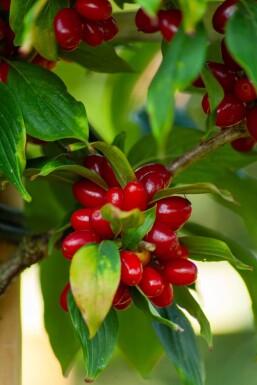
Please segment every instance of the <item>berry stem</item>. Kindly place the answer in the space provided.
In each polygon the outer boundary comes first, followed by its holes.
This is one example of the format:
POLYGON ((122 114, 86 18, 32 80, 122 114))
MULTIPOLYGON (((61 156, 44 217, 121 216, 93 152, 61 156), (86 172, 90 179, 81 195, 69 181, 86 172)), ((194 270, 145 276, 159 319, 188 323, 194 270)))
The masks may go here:
POLYGON ((171 161, 166 167, 166 168, 173 176, 179 173, 193 164, 205 157, 210 153, 226 144, 236 139, 248 136, 245 125, 244 121, 232 127, 223 130, 218 134, 205 141, 202 142, 198 145, 192 149, 181 156, 171 161))

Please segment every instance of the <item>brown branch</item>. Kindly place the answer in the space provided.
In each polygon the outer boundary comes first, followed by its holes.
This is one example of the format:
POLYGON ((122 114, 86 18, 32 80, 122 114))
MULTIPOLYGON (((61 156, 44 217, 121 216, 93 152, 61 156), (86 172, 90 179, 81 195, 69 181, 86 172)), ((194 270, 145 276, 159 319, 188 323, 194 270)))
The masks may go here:
POLYGON ((173 175, 177 174, 203 158, 213 151, 234 140, 239 138, 248 136, 245 125, 245 122, 242 122, 232 127, 224 130, 223 130, 217 135, 201 143, 186 153, 172 161, 166 166, 167 170, 173 175))
POLYGON ((6 260, 0 263, 0 296, 4 293, 14 278, 27 268, 36 263, 47 256, 47 252, 48 244, 50 237, 51 233, 44 233, 42 234, 25 236, 18 247, 16 251, 6 260))

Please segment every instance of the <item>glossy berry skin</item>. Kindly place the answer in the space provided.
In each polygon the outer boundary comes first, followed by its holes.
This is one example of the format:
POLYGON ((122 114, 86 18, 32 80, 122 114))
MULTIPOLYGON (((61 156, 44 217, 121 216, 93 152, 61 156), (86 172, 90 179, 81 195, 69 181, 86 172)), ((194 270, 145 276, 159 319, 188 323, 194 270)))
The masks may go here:
POLYGON ((221 42, 221 52, 223 61, 228 68, 233 71, 241 71, 242 69, 242 67, 234 60, 229 51, 225 42, 225 41, 224 37, 221 42))
POLYGON ((90 224, 93 230, 94 231, 103 239, 110 239, 114 238, 114 234, 112 230, 111 229, 110 222, 109 222, 103 218, 101 213, 100 209, 94 209, 92 212, 90 219, 90 224))
POLYGON ((83 208, 85 209, 80 209, 73 212, 70 219, 70 222, 72 226, 75 230, 81 230, 83 231, 88 230, 92 230, 90 223, 90 218, 92 213, 92 209, 91 209, 83 208))
POLYGON ((70 8, 64 8, 58 12, 55 16, 54 21, 54 30, 57 42, 58 42, 59 46, 65 50, 70 51, 76 49, 80 43, 81 39, 82 39, 83 23, 79 16, 75 10, 70 8))
POLYGON ((157 202, 156 209, 156 219, 158 222, 166 225, 174 231, 176 231, 182 227, 190 217, 192 210, 191 204, 186 198, 178 196, 173 196, 171 197, 162 199, 157 202))
POLYGON ((179 258, 181 259, 175 259, 165 264, 162 274, 163 278, 171 284, 179 286, 190 285, 196 281, 197 277, 197 267, 192 261, 185 259, 179 258))
MULTIPOLYGON (((232 93, 227 93, 224 97, 220 104, 218 105, 217 110, 217 114, 215 124, 219 127, 228 127, 240 122, 245 118, 247 110, 245 105, 236 95, 232 93)), ((205 113, 210 114, 210 107, 209 103, 208 94, 205 94, 202 102, 202 106, 205 113)))
POLYGON ((133 286, 138 285, 142 278, 143 269, 142 264, 138 257, 133 252, 126 250, 124 250, 120 252, 121 265, 121 281, 129 286, 133 286))
POLYGON ((124 283, 120 281, 119 285, 114 296, 112 303, 112 305, 117 305, 125 302, 131 297, 128 288, 128 286, 124 284, 124 283))
POLYGON ((37 65, 41 67, 50 71, 56 67, 57 63, 56 61, 52 61, 47 59, 43 57, 39 54, 37 54, 32 61, 32 63, 37 65))
POLYGON ((111 187, 106 193, 105 197, 105 201, 106 205, 108 203, 113 205, 114 206, 120 208, 118 209, 122 209, 123 201, 123 190, 119 187, 111 187))
POLYGON ((66 312, 68 312, 67 296, 70 289, 70 283, 67 283, 63 289, 60 296, 59 302, 62 309, 66 312))
POLYGON ((127 299, 128 300, 122 303, 116 304, 118 305, 113 305, 114 309, 121 311, 127 309, 133 302, 132 298, 130 297, 131 298, 127 299))
POLYGON ((105 41, 109 41, 113 39, 117 34, 119 30, 118 26, 114 18, 112 17, 109 18, 101 22, 101 26, 103 30, 104 40, 105 41))
POLYGON ((254 140, 257 141, 257 106, 255 106, 250 109, 249 109, 247 113, 246 122, 249 133, 254 140))
POLYGON ((88 180, 82 180, 75 182, 73 186, 73 194, 79 203, 88 208, 94 208, 102 206, 104 204, 104 200, 106 192, 103 188, 92 182, 88 180))
POLYGON ((135 174, 138 180, 141 181, 141 180, 146 174, 150 172, 154 172, 160 175, 163 179, 166 187, 169 185, 172 178, 171 174, 169 172, 165 167, 164 165, 157 163, 151 163, 144 165, 135 170, 135 174))
POLYGON ((146 210, 148 201, 147 199, 147 195, 146 191, 142 182, 138 181, 133 181, 128 183, 125 187, 123 191, 123 211, 127 211, 138 208, 138 209, 142 211, 146 210))
MULTIPOLYGON (((208 61, 210 62, 206 62, 207 65, 213 74, 216 79, 220 84, 225 91, 233 90, 236 84, 237 78, 236 74, 228 69, 225 65, 225 64, 214 62, 208 61)), ((194 81, 193 85, 199 88, 205 88, 204 82, 202 81, 201 76, 194 81)))
POLYGON ((164 10, 160 10, 158 13, 159 23, 159 28, 162 35, 164 39, 169 43, 177 32, 182 20, 182 12, 178 9, 173 8, 175 9, 164 10))
POLYGON ((7 81, 7 78, 10 66, 8 63, 2 62, 0 64, 0 81, 4 83, 8 82, 7 81))
POLYGON ((246 78, 241 78, 241 79, 237 81, 234 91, 238 98, 244 102, 248 102, 253 101, 257 98, 257 94, 253 85, 253 84, 250 79, 246 78))
POLYGON ((164 308, 171 305, 173 301, 174 296, 173 289, 171 284, 165 282, 164 287, 162 293, 158 296, 154 298, 151 298, 151 302, 156 306, 160 308, 164 308))
POLYGON ((91 154, 87 156, 86 156, 83 161, 83 166, 100 175, 102 175, 103 169, 104 158, 102 155, 96 154, 91 154))
POLYGON ((169 260, 175 257, 177 253, 179 246, 177 235, 168 226, 161 223, 155 222, 152 228, 144 238, 144 240, 155 245, 155 251, 152 253, 161 260, 169 260))
POLYGON ((152 199, 156 192, 160 190, 165 188, 165 184, 163 179, 161 175, 155 172, 150 172, 144 176, 141 180, 145 188, 149 202, 152 199))
POLYGON ((78 13, 84 17, 86 19, 99 21, 108 19, 112 14, 112 8, 111 3, 107 0, 76 0, 75 7, 78 13))
POLYGON ((246 138, 239 138, 231 142, 231 145, 233 149, 239 152, 247 152, 252 150, 256 143, 256 142, 252 137, 248 137, 246 138))
POLYGON ((111 166, 106 158, 104 158, 103 165, 102 177, 106 182, 109 187, 120 187, 120 185, 116 177, 114 172, 111 167, 111 166))
POLYGON ((95 233, 92 231, 75 231, 67 236, 63 241, 62 244, 62 250, 63 256, 67 259, 72 259, 72 258, 76 251, 82 247, 83 246, 90 243, 99 243, 101 240, 99 236, 95 233))
POLYGON ((214 28, 218 33, 223 34, 225 33, 225 29, 228 18, 232 16, 236 9, 236 4, 239 0, 225 0, 219 5, 214 14, 212 19, 212 23, 214 28))
POLYGON ((188 259, 189 257, 189 252, 188 250, 185 246, 180 244, 179 247, 177 255, 177 258, 183 258, 188 259))
POLYGON ((101 25, 91 20, 85 20, 84 23, 84 27, 82 36, 82 40, 88 45, 93 47, 98 46, 103 43, 104 39, 104 31, 101 25))
POLYGON ((147 297, 152 298, 159 296, 162 292, 164 287, 164 282, 162 277, 158 271, 157 271, 153 268, 149 266, 146 266, 143 271, 142 279, 139 285, 140 288, 147 297))
POLYGON ((136 14, 135 19, 135 23, 138 30, 148 34, 154 33, 159 31, 159 22, 158 17, 152 17, 147 14, 142 8, 139 8, 136 14))

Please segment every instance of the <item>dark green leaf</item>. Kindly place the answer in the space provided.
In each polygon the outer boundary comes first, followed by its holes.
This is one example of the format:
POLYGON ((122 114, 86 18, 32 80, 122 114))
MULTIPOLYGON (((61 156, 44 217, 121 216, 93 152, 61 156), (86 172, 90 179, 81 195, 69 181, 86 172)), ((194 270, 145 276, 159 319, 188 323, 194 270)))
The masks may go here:
POLYGON ((186 317, 184 315, 174 303, 172 306, 162 309, 157 310, 162 318, 173 321, 178 322, 185 331, 182 333, 177 333, 163 324, 158 323, 154 323, 153 327, 156 332, 159 339, 185 385, 204 385, 202 364, 197 345, 195 336, 192 328, 186 317))
POLYGON ((188 311, 188 313, 192 316, 199 322, 200 328, 200 332, 202 336, 206 341, 209 346, 209 349, 212 350, 212 335, 209 321, 198 303, 192 295, 189 290, 186 286, 175 286, 174 284, 173 288, 174 292, 174 296, 178 305, 188 311))
POLYGON ((143 238, 150 230, 155 220, 156 214, 156 207, 153 207, 142 213, 144 217, 144 221, 140 226, 136 228, 126 229, 122 234, 122 242, 123 248, 131 250, 135 250, 138 246, 139 243, 143 238))
POLYGON ((68 52, 66 51, 61 51, 60 54, 62 58, 70 60, 77 63, 90 70, 96 72, 110 73, 127 72, 133 72, 132 68, 121 58, 117 54, 115 50, 112 45, 106 43, 96 47, 92 47, 82 42, 76 50, 68 52))
MULTIPOLYGON (((10 13, 10 25, 15 34, 15 39, 14 41, 16 45, 21 45, 22 43, 22 38, 24 31, 24 27, 25 29, 24 23, 20 21, 24 21, 25 16, 31 8, 35 3, 35 1, 33 0, 24 1, 16 0, 12 0, 11 4, 10 13)), ((41 3, 41 0, 37 1, 41 3)))
POLYGON ((24 170, 26 162, 25 153, 26 133, 22 113, 16 98, 12 91, 9 87, 2 82, 0 82, 0 112, 1 116, 0 129, 0 171, 2 171, 7 179, 11 182, 26 201, 30 201, 31 199, 22 182, 22 174, 24 170))
POLYGON ((88 138, 88 127, 85 109, 82 103, 78 102, 68 93, 64 84, 55 74, 38 66, 21 62, 12 62, 8 77, 8 84, 19 101, 20 106, 28 134, 37 138, 48 141, 52 141, 64 138, 75 138, 86 142, 88 138))
POLYGON ((253 0, 245 0, 237 3, 238 10, 229 19, 226 28, 226 41, 229 49, 236 60, 245 70, 247 74, 257 87, 257 68, 255 64, 257 60, 257 52, 255 43, 257 39, 257 3, 253 0))
POLYGON ((67 283, 69 279, 69 269, 70 265, 69 261, 64 259, 60 251, 56 251, 40 263, 40 280, 44 303, 44 318, 45 326, 54 353, 61 365, 63 373, 67 375, 68 372, 80 347, 79 343, 74 332, 74 329, 69 317, 61 308, 59 302, 60 295, 64 287, 67 283))
POLYGON ((115 136, 114 141, 113 139, 112 145, 116 146, 117 147, 123 152, 124 152, 125 146, 126 137, 127 135, 125 131, 123 131, 121 132, 115 136))
POLYGON ((252 267, 243 263, 233 255, 231 251, 226 243, 217 239, 207 237, 197 236, 187 236, 179 238, 181 243, 188 248, 190 257, 192 259, 204 262, 212 262, 227 261, 234 265, 237 269, 248 270, 252 270, 252 267))
POLYGON ((161 149, 165 146, 170 129, 171 129, 174 117, 174 95, 177 90, 181 91, 188 87, 197 76, 202 68, 205 59, 206 47, 206 39, 203 27, 200 24, 193 35, 186 35, 182 29, 179 30, 165 51, 162 63, 150 86, 148 96, 148 110, 150 115, 153 133, 161 149))
POLYGON ((134 209, 129 211, 122 211, 118 208, 110 204, 105 204, 101 209, 101 211, 103 218, 109 221, 111 225, 112 230, 116 237, 123 229, 125 230, 133 227, 133 232, 139 226, 141 226, 144 221, 144 213, 138 209, 134 209))
POLYGON ((76 303, 88 327, 90 338, 95 336, 111 307, 113 298, 117 289, 120 279, 120 256, 117 248, 114 242, 110 241, 104 241, 99 244, 91 244, 81 247, 75 254, 72 260, 70 270, 70 280, 72 292, 76 303))
POLYGON ((140 309, 144 314, 151 322, 155 322, 160 323, 170 328, 176 332, 179 333, 183 332, 183 328, 177 323, 173 322, 170 320, 164 317, 162 317, 151 303, 149 299, 141 292, 137 289, 131 288, 130 293, 131 291, 132 298, 134 303, 136 307, 140 309))
POLYGON ((108 160, 116 176, 118 181, 123 189, 127 184, 127 183, 136 179, 136 177, 125 155, 118 147, 102 142, 95 142, 90 144, 96 149, 102 152, 103 154, 108 160))
POLYGON ((117 316, 114 310, 111 310, 106 317, 96 335, 91 339, 89 339, 89 333, 84 320, 73 298, 71 293, 68 294, 68 304, 70 316, 75 330, 83 349, 84 359, 84 363, 86 371, 86 375, 85 382, 92 382, 102 373, 109 361, 113 353, 116 344, 118 333, 118 321, 117 316))

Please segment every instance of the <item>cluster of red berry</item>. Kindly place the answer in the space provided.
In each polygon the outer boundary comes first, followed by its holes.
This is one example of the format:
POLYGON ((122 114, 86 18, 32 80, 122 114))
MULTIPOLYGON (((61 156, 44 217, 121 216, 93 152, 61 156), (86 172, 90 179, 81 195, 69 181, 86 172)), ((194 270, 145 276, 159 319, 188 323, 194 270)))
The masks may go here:
POLYGON ((91 46, 98 46, 104 42, 112 40, 118 32, 118 27, 116 22, 112 15, 112 7, 109 0, 76 0, 73 8, 64 8, 57 13, 54 20, 54 29, 57 42, 62 49, 69 51, 76 49, 82 41, 91 46))
MULTIPOLYGON (((257 93, 251 81, 246 75, 243 69, 232 57, 226 44, 226 38, 224 37, 221 42, 221 53, 224 63, 206 62, 212 73, 224 90, 224 98, 217 107, 217 111, 215 124, 222 129, 232 126, 242 121, 246 118, 246 123, 250 136, 245 138, 241 138, 234 140, 231 144, 234 149, 241 152, 250 151, 254 147, 257 140, 257 126, 256 122, 257 116, 257 106, 255 105, 257 100, 257 93)), ((225 0, 216 10, 212 19, 213 28, 220 34, 225 34, 226 30, 226 24, 228 20, 235 11, 239 0, 225 0)), ((202 107, 206 114, 210 114, 210 107, 208 93, 203 96, 202 107)), ((205 86, 203 81, 200 76, 193 84, 197 87, 204 88, 205 86)))
MULTIPOLYGON (((146 247, 140 247, 135 251, 120 249, 121 271, 120 283, 113 300, 113 308, 120 310, 125 309, 133 302, 129 290, 129 286, 138 286, 154 305, 161 307, 165 307, 171 304, 173 297, 172 285, 189 285, 196 281, 197 275, 197 267, 192 261, 188 260, 188 250, 180 244, 176 231, 180 229, 189 218, 191 214, 191 203, 185 198, 177 196, 167 197, 156 202, 156 219, 151 229, 144 237, 143 244, 154 246, 154 251, 150 252, 146 247)), ((101 209, 106 203, 111 204, 123 211, 128 211, 136 208, 143 211, 152 206, 151 199, 158 190, 163 189, 169 185, 171 179, 171 175, 162 164, 148 164, 139 168, 135 173, 137 180, 129 182, 122 190, 111 167, 106 158, 98 154, 88 155, 84 160, 84 166, 100 175, 106 182, 109 187, 107 191, 90 180, 84 179, 75 182, 73 186, 73 193, 75 198, 84 207, 73 212, 70 219, 71 224, 75 231, 66 236, 62 243, 62 253, 65 258, 72 259, 75 252, 83 246, 90 243, 98 243, 103 240, 115 238, 110 223, 102 217, 101 209)), ((61 295, 60 302, 62 307, 67 310, 66 296, 70 285, 66 285, 61 295)))
POLYGON ((182 19, 182 14, 181 10, 176 8, 168 9, 160 9, 158 12, 156 17, 151 17, 141 8, 136 12, 135 23, 139 31, 146 33, 154 33, 159 31, 162 35, 165 40, 169 42, 171 41, 173 37, 176 33, 181 23, 182 19))

